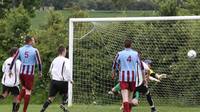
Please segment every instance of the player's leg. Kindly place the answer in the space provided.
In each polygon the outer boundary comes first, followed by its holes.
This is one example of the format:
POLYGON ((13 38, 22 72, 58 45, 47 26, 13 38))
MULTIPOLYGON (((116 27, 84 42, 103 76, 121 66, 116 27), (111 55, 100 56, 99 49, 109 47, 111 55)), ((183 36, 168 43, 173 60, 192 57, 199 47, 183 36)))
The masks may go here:
POLYGON ((22 88, 18 96, 18 102, 20 103, 23 98, 24 98, 25 94, 25 80, 26 80, 23 74, 20 74, 20 80, 22 87, 22 88))
POLYGON ((138 106, 139 104, 139 92, 137 90, 134 94, 134 97, 131 102, 133 106, 138 106))
POLYGON ((18 102, 20 103, 23 98, 24 98, 25 94, 25 87, 23 85, 22 88, 18 96, 18 102))
POLYGON ((129 82, 129 91, 130 89, 129 94, 129 111, 131 112, 133 104, 132 102, 133 94, 133 93, 136 89, 136 87, 135 82, 129 82))
POLYGON ((68 82, 60 82, 59 85, 59 91, 62 96, 62 101, 60 105, 60 108, 65 112, 70 112, 66 109, 68 108, 65 108, 65 104, 67 104, 68 94, 68 82))
POLYGON ((49 93, 49 97, 45 102, 43 105, 43 106, 40 112, 44 112, 53 101, 58 91, 57 84, 56 86, 56 81, 54 81, 52 80, 50 84, 49 93))
POLYGON ((67 101, 68 97, 67 94, 63 94, 62 101, 61 105, 60 103, 60 108, 65 112, 69 112, 65 107, 66 103, 67 105, 67 101))
POLYGON ((129 86, 127 82, 120 82, 121 92, 123 101, 123 105, 124 109, 123 108, 124 111, 122 112, 130 112, 129 108, 130 110, 129 105, 129 93, 128 88, 129 86))
POLYGON ((132 103, 133 93, 134 92, 130 91, 128 93, 129 98, 128 96, 129 101, 128 99, 129 103, 129 111, 131 112, 132 108, 132 103))
POLYGON ((9 92, 8 87, 4 85, 3 86, 3 91, 1 95, 0 96, 0 100, 2 100, 6 98, 8 96, 9 92))
POLYGON ((151 95, 149 89, 147 93, 146 92, 146 97, 148 102, 151 107, 151 112, 156 112, 156 109, 151 95))
POLYGON ((119 84, 115 85, 116 86, 112 88, 111 91, 108 92, 108 94, 112 94, 117 95, 120 93, 121 87, 120 89, 120 84, 118 83, 119 84))
POLYGON ((33 83, 34 79, 34 75, 25 75, 25 80, 26 78, 25 83, 25 90, 24 103, 23 112, 26 112, 29 104, 30 98, 32 91, 33 83))
POLYGON ((148 102, 151 107, 151 112, 156 112, 156 109, 152 98, 149 90, 147 86, 143 85, 142 84, 140 89, 142 89, 140 91, 147 96, 146 97, 146 98, 148 102))
POLYGON ((19 94, 19 88, 17 87, 12 87, 11 89, 11 93, 14 97, 13 98, 13 105, 12 112, 17 112, 17 111, 19 107, 17 104, 18 100, 18 97, 17 97, 19 94))
POLYGON ((42 110, 41 108, 40 112, 45 112, 45 111, 51 103, 52 103, 55 98, 55 95, 54 97, 52 96, 48 98, 43 105, 42 110))

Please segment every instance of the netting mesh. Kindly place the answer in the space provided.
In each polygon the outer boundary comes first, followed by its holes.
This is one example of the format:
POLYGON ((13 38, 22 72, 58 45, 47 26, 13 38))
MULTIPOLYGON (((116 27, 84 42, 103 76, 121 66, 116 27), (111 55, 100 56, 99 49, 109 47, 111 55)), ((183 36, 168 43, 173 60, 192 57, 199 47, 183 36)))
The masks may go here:
POLYGON ((153 60, 153 70, 157 73, 163 73, 167 74, 167 79, 162 79, 160 83, 150 82, 149 84, 150 90, 154 100, 160 104, 171 103, 171 101, 181 104, 200 104, 200 61, 198 55, 200 48, 199 44, 200 42, 200 20, 183 20, 181 21, 167 21, 129 22, 88 22, 74 23, 74 54, 73 75, 75 83, 73 89, 73 99, 75 103, 81 103, 90 104, 94 102, 98 104, 111 104, 119 102, 121 98, 120 96, 114 96, 108 95, 108 91, 116 84, 118 79, 114 80, 111 80, 111 68, 113 59, 118 51, 123 50, 123 43, 126 38, 131 38, 133 42, 132 48, 142 52, 142 59, 149 59, 153 60), (197 51, 197 57, 192 60, 187 58, 187 53, 191 48, 197 51))

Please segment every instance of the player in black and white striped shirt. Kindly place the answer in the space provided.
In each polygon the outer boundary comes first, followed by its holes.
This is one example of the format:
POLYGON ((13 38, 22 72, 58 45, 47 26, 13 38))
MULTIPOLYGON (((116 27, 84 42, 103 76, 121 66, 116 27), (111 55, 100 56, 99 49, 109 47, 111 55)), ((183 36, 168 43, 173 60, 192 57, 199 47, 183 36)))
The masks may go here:
POLYGON ((15 60, 17 61, 15 62, 10 75, 10 68, 9 70, 12 61, 18 49, 19 48, 13 47, 10 51, 10 56, 12 56, 5 60, 5 61, 2 67, 2 72, 4 73, 2 78, 3 90, 2 95, 0 95, 0 98, 1 100, 6 98, 10 93, 14 96, 13 101, 13 107, 12 112, 16 112, 16 109, 17 97, 19 94, 19 83, 20 83, 19 79, 19 75, 21 63, 19 60, 15 60))
POLYGON ((73 83, 70 71, 70 62, 68 58, 65 58, 66 54, 66 48, 64 46, 60 46, 58 49, 58 53, 59 55, 52 61, 49 72, 52 78, 50 86, 49 97, 44 104, 40 112, 44 112, 49 105, 51 104, 55 97, 58 92, 62 95, 63 95, 62 102, 60 106, 61 108, 64 112, 68 112, 68 110, 64 108, 65 103, 66 104, 68 89, 68 82, 69 82, 73 83))

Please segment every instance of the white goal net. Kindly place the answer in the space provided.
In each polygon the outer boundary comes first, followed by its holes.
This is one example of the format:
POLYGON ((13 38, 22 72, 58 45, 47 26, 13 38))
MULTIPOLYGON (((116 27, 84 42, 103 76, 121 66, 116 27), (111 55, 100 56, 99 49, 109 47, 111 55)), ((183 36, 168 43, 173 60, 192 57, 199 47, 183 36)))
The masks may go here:
POLYGON ((69 57, 73 66, 73 78, 74 82, 73 89, 69 91, 69 102, 77 103, 90 104, 94 103, 99 104, 110 104, 119 103, 121 100, 121 96, 113 96, 108 94, 108 91, 117 83, 117 79, 111 81, 111 70, 113 58, 118 51, 123 50, 123 43, 126 38, 132 39, 133 43, 132 48, 142 52, 142 59, 149 59, 153 61, 153 70, 157 73, 166 73, 168 78, 162 79, 160 83, 150 82, 149 84, 149 88, 155 102, 161 104, 171 103, 171 101, 180 104, 188 104, 195 105, 200 104, 200 62, 198 54, 200 49, 200 16, 180 16, 178 17, 152 17, 106 18, 74 18, 70 19, 69 36, 69 57), (197 57, 194 59, 188 59, 187 53, 190 49, 194 49, 197 53, 197 57))

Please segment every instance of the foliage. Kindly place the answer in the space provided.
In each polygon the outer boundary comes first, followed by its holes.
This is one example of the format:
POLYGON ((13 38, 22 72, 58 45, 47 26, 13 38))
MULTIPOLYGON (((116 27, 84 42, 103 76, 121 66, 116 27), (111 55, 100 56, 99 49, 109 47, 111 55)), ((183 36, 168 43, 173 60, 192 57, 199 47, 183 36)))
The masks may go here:
POLYGON ((35 10, 37 10, 40 6, 42 0, 22 0, 22 4, 26 10, 27 10, 30 17, 34 17, 35 15, 35 10))
POLYGON ((4 17, 6 12, 7 11, 11 9, 13 9, 19 7, 21 6, 19 5, 23 5, 24 9, 25 9, 27 10, 30 17, 34 17, 35 15, 35 10, 38 9, 39 5, 40 7, 41 0, 3 0, 1 4, 0 2, 0 18, 4 17))
POLYGON ((200 6, 199 8, 200 4, 200 1, 198 0, 185 0, 182 5, 182 9, 186 9, 189 13, 187 14, 191 13, 189 14, 199 15, 200 13, 200 6))
POLYGON ((12 7, 11 2, 12 4, 12 0, 7 0, 2 2, 1 0, 0 5, 0 18, 4 18, 7 10, 11 8, 12 7))
POLYGON ((158 5, 158 11, 160 14, 160 16, 177 16, 178 14, 178 5, 177 0, 153 0, 154 3, 158 5))
POLYGON ((23 38, 20 37, 27 33, 30 27, 30 19, 26 11, 22 6, 18 8, 14 9, 16 10, 11 10, 9 11, 11 12, 7 13, 6 18, 1 20, 0 22, 2 27, 1 28, 0 36, 1 42, 1 48, 5 50, 5 51, 9 50, 11 46, 20 46, 23 42, 23 38))

